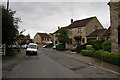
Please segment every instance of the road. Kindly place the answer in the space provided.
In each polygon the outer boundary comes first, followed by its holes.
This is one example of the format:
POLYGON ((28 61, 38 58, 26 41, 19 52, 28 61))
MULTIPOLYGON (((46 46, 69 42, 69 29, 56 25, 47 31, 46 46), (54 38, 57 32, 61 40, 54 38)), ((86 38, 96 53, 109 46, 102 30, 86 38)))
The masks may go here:
POLYGON ((38 55, 36 56, 33 55, 29 56, 25 56, 25 58, 21 60, 18 64, 13 67, 12 70, 8 71, 7 70, 4 74, 3 72, 3 77, 6 78, 118 78, 118 76, 116 75, 103 70, 95 67, 93 66, 88 65, 72 59, 66 56, 61 55, 56 52, 50 51, 45 50, 47 49, 39 49, 38 51, 38 55))

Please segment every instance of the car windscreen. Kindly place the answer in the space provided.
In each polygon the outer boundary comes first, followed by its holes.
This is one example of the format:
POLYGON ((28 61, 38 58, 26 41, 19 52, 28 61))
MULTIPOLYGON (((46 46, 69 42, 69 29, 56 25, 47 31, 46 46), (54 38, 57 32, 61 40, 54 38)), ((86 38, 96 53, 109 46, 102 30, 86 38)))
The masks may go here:
POLYGON ((28 48, 38 49, 37 48, 37 46, 35 45, 29 45, 28 48))

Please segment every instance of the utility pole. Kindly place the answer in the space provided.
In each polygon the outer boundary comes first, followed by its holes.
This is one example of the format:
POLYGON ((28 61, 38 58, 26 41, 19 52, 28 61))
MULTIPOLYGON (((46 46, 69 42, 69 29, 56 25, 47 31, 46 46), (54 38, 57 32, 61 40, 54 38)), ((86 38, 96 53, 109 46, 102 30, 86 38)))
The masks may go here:
POLYGON ((7 12, 9 9, 9 0, 7 0, 7 12))

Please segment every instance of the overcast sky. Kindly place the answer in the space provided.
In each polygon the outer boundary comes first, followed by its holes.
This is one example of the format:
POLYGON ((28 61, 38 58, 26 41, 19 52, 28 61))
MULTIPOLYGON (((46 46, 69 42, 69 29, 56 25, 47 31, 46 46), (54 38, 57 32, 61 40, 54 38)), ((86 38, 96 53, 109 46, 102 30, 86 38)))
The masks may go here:
POLYGON ((34 37, 37 32, 41 32, 52 33, 56 31, 59 25, 61 27, 67 26, 71 23, 70 22, 71 17, 75 22, 75 20, 79 20, 90 17, 96 16, 101 23, 104 27, 104 28, 108 28, 110 25, 110 19, 109 6, 106 4, 110 1, 108 0, 105 2, 10 2, 10 8, 13 10, 17 11, 17 14, 14 16, 20 17, 22 19, 22 23, 19 23, 19 30, 25 29, 27 30, 23 33, 26 35, 29 33, 32 39, 34 37))

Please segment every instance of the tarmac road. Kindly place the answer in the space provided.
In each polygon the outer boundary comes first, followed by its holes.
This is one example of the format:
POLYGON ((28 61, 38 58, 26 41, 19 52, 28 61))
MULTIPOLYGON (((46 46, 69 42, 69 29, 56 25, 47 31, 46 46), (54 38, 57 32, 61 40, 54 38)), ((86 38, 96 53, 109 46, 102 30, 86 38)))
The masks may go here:
POLYGON ((48 51, 44 49, 39 49, 38 54, 37 56, 32 55, 30 56, 25 56, 25 58, 18 63, 18 64, 14 66, 12 70, 8 71, 5 74, 4 72, 3 78, 118 78, 118 76, 114 74, 107 72, 101 69, 97 68, 93 66, 88 65, 84 63, 79 62, 68 57, 58 54, 57 53, 57 52, 48 51))

